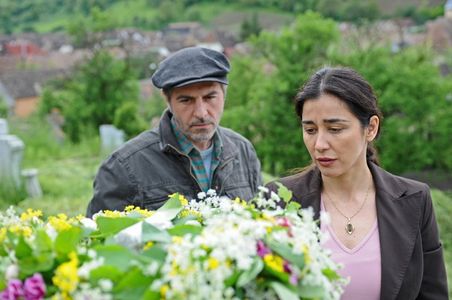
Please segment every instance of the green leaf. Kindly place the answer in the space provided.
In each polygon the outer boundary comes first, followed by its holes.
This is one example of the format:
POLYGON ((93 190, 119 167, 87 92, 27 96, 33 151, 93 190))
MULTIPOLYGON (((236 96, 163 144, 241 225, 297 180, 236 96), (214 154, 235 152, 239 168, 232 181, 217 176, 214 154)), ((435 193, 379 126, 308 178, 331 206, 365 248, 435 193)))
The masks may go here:
POLYGON ((279 197, 283 199, 286 204, 290 202, 292 198, 292 193, 289 189, 279 182, 275 182, 278 187, 278 193, 279 197))
POLYGON ((320 286, 303 285, 298 288, 298 295, 303 298, 310 298, 308 299, 318 298, 320 299, 324 297, 324 292, 322 287, 320 286))
POLYGON ((165 220, 170 221, 174 219, 180 212, 183 208, 183 207, 179 200, 178 199, 179 195, 178 193, 173 196, 174 197, 169 198, 167 202, 155 212, 152 216, 147 218, 146 220, 152 223, 153 220, 157 220, 161 221, 165 220))
POLYGON ((15 254, 18 260, 19 259, 20 260, 24 258, 30 257, 32 254, 32 249, 25 240, 22 236, 20 236, 16 247, 15 248, 15 254))
POLYGON ((299 296, 297 294, 296 290, 283 284, 279 282, 274 281, 270 283, 270 285, 276 293, 278 295, 279 299, 290 300, 299 300, 299 296))
POLYGON ((268 239, 267 238, 266 243, 272 250, 291 263, 297 266, 302 270, 305 264, 305 259, 303 254, 295 254, 293 253, 291 248, 284 244, 282 244, 272 239, 268 239))
POLYGON ((286 211, 288 212, 292 212, 296 213, 300 210, 301 206, 299 203, 292 201, 291 202, 290 201, 286 207, 286 211))
POLYGON ((98 226, 99 231, 101 234, 101 236, 108 236, 113 235, 124 229, 137 223, 141 220, 134 218, 123 217, 117 218, 99 217, 95 220, 98 226))
POLYGON ((38 229, 36 232, 35 244, 36 246, 36 251, 41 252, 47 252, 52 250, 52 245, 53 247, 52 241, 51 239, 43 229, 38 229))
POLYGON ((128 272, 118 284, 114 287, 113 291, 115 299, 122 299, 126 300, 133 299, 138 299, 142 298, 147 291, 154 278, 145 276, 138 268, 134 268, 128 272))
POLYGON ((200 226, 192 225, 180 224, 182 225, 177 225, 172 228, 168 229, 168 233, 173 236, 183 236, 187 234, 191 234, 193 236, 200 234, 202 231, 202 227, 200 226))
POLYGON ((57 236, 55 240, 55 250, 60 257, 62 257, 66 258, 69 253, 73 251, 76 251, 77 246, 81 238, 82 232, 81 228, 76 227, 72 227, 68 229, 61 231, 57 236))
POLYGON ((142 257, 144 256, 148 258, 153 258, 151 259, 158 261, 162 265, 165 260, 168 252, 159 245, 155 245, 150 248, 144 251, 143 252, 141 256, 142 257))
POLYGON ((259 257, 256 257, 252 264, 250 268, 242 273, 239 277, 236 284, 238 287, 242 287, 246 285, 248 283, 256 278, 258 274, 262 271, 264 267, 264 263, 262 261, 259 257))
POLYGON ((101 245, 94 248, 100 257, 104 257, 105 261, 105 265, 109 265, 113 266, 117 268, 121 271, 124 272, 128 269, 130 265, 130 261, 134 260, 134 255, 130 251, 130 250, 125 247, 118 245, 101 245))
POLYGON ((341 277, 337 272, 333 270, 328 268, 329 269, 325 269, 321 272, 330 280, 337 280, 341 278, 341 277))
POLYGON ((120 269, 115 266, 109 265, 104 265, 99 267, 92 270, 91 271, 89 277, 90 281, 93 283, 97 282, 100 279, 109 279, 113 282, 118 282, 123 275, 123 273, 120 269))
POLYGON ((149 288, 148 290, 146 290, 142 298, 142 300, 159 300, 161 299, 161 295, 160 292, 150 290, 149 288))
POLYGON ((142 241, 145 242, 152 241, 168 243, 171 242, 171 237, 167 231, 163 230, 160 229, 148 223, 144 222, 142 224, 142 241))

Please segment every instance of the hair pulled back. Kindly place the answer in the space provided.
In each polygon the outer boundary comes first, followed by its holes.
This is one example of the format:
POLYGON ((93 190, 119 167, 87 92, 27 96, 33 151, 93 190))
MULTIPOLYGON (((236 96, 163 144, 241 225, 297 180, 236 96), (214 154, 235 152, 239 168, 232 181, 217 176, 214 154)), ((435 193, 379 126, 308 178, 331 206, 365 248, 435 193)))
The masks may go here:
MULTIPOLYGON (((380 121, 382 120, 382 114, 378 106, 376 97, 371 86, 362 76, 352 69, 341 67, 327 67, 319 70, 311 77, 299 91, 295 97, 295 110, 300 119, 302 118, 303 108, 305 101, 312 99, 316 99, 325 94, 333 95, 345 103, 350 110, 359 120, 364 129, 369 125, 370 118, 375 115, 379 117, 380 121)), ((366 160, 379 164, 377 152, 372 143, 369 143, 367 149, 366 160)), ((380 123, 377 134, 378 138, 380 131, 380 123)))

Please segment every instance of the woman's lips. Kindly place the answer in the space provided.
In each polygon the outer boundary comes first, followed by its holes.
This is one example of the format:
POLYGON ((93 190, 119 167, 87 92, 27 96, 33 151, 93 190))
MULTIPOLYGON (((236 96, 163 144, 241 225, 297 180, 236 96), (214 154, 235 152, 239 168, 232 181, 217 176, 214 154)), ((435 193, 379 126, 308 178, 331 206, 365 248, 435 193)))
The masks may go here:
POLYGON ((336 160, 337 159, 327 158, 317 158, 317 161, 321 166, 326 167, 331 166, 336 160))

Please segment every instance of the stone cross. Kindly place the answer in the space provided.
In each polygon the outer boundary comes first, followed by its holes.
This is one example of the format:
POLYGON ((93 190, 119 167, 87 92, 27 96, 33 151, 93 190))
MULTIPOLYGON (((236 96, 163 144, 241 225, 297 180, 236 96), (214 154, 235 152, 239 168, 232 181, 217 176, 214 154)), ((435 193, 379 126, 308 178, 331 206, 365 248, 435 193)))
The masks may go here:
POLYGON ((115 150, 125 142, 125 135, 124 131, 116 128, 115 126, 107 124, 104 124, 99 127, 101 142, 101 152, 104 153, 110 153, 115 150))

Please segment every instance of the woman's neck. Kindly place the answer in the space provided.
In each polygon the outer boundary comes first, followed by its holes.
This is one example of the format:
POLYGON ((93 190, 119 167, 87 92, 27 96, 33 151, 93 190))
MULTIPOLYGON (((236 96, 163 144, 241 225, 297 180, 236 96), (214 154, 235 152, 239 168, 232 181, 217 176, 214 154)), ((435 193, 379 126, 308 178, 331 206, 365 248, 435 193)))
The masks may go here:
POLYGON ((330 177, 322 175, 323 187, 323 191, 326 191, 330 195, 336 195, 336 198, 341 199, 348 199, 352 200, 354 195, 366 192, 372 184, 372 175, 366 163, 365 166, 361 168, 357 168, 354 170, 340 176, 336 177, 330 177))

